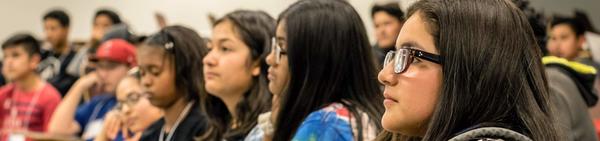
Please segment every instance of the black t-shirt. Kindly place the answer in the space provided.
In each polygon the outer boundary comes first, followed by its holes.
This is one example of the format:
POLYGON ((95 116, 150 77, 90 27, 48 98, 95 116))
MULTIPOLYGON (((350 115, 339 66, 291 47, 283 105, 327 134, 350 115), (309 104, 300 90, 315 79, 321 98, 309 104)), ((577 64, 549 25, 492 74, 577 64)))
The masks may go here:
POLYGON ((56 54, 51 51, 47 51, 42 53, 44 60, 40 66, 43 71, 49 71, 46 73, 50 73, 48 77, 49 77, 47 81, 51 84, 60 92, 62 96, 64 96, 79 77, 71 74, 67 73, 67 69, 70 64, 79 61, 72 61, 76 54, 76 51, 72 50, 68 54, 64 55, 60 55, 56 54), (58 72, 54 71, 55 67, 58 67, 59 67, 58 72), (61 65, 55 66, 56 63, 61 65))
MULTIPOLYGON (((194 104, 193 108, 191 108, 189 114, 185 118, 178 126, 173 135, 170 141, 191 141, 195 140, 195 137, 199 136, 205 132, 208 126, 207 120, 206 116, 201 113, 200 109, 198 104, 194 104)), ((162 117, 160 120, 154 123, 148 128, 144 132, 141 137, 140 141, 159 141, 161 130, 166 121, 162 117)), ((169 134, 165 132, 164 135, 165 141, 166 141, 166 136, 169 134)))

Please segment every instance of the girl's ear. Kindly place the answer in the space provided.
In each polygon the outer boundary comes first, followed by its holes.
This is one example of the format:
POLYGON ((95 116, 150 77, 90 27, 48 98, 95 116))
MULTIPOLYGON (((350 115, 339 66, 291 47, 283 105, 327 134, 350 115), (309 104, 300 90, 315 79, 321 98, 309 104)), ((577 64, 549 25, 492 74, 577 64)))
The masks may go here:
POLYGON ((261 64, 260 66, 262 60, 259 59, 257 60, 252 61, 251 70, 252 77, 253 76, 259 76, 261 71, 261 64))
POLYGON ((253 76, 259 76, 261 71, 260 69, 261 69, 260 65, 257 64, 259 63, 254 63, 257 65, 253 65, 252 72, 251 72, 253 76))

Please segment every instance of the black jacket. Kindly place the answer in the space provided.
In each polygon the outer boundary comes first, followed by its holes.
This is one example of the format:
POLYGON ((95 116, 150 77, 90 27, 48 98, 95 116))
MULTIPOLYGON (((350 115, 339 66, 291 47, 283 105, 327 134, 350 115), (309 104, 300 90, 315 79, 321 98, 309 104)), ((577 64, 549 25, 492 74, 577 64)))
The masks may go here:
MULTIPOLYGON (((208 118, 201 113, 200 109, 197 104, 194 104, 189 113, 185 118, 178 126, 171 140, 172 141, 193 141, 198 136, 202 135, 207 129, 208 124, 206 120, 208 118)), ((161 130, 166 121, 162 118, 153 124, 148 128, 144 132, 141 137, 140 141, 159 141, 161 130)), ((164 133, 165 139, 168 133, 164 133)))

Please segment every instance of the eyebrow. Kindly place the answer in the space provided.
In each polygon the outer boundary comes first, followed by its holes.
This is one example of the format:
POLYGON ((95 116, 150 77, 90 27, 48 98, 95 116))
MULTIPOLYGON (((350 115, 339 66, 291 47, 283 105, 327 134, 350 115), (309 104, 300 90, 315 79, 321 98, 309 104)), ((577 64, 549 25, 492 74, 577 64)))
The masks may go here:
POLYGON ((287 40, 285 38, 281 36, 277 36, 276 39, 277 41, 281 41, 285 42, 287 40))
POLYGON ((424 50, 424 49, 421 45, 416 42, 412 41, 408 41, 401 44, 402 45, 395 47, 398 48, 411 48, 415 49, 424 50))
POLYGON ((217 40, 217 42, 222 43, 222 42, 231 41, 231 40, 227 38, 224 38, 217 40))
POLYGON ((142 69, 149 70, 154 68, 157 69, 161 69, 162 64, 161 66, 160 66, 156 64, 148 64, 150 65, 138 66, 141 70, 142 69))

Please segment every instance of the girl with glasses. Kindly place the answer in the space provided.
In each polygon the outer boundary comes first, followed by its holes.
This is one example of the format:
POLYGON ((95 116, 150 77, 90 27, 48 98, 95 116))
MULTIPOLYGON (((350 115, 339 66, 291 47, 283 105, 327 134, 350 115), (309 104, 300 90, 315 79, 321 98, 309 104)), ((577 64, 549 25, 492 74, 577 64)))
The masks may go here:
POLYGON ((134 73, 133 73, 121 80, 117 86, 116 92, 116 96, 118 103, 112 111, 107 116, 106 122, 104 124, 102 133, 95 138, 95 141, 137 141, 142 137, 142 133, 153 123, 162 117, 162 111, 150 103, 146 95, 141 92, 143 92, 139 77, 139 71, 138 73, 134 67, 134 73))
POLYGON ((272 115, 274 120, 272 138, 277 141, 290 140, 373 140, 376 134, 381 128, 379 123, 383 107, 379 103, 383 100, 379 86, 376 80, 376 67, 363 23, 359 15, 347 1, 341 0, 303 0, 293 4, 280 15, 277 26, 274 46, 267 59, 269 66, 269 89, 274 95, 274 110, 272 115))
POLYGON ((381 122, 385 131, 379 136, 379 140, 471 141, 476 140, 554 141, 563 140, 552 117, 553 109, 551 105, 543 67, 541 61, 541 54, 526 17, 511 1, 505 0, 422 0, 413 5, 408 12, 408 18, 400 32, 396 44, 396 50, 387 54, 384 68, 379 74, 378 79, 385 86, 383 103, 386 109, 381 122))

